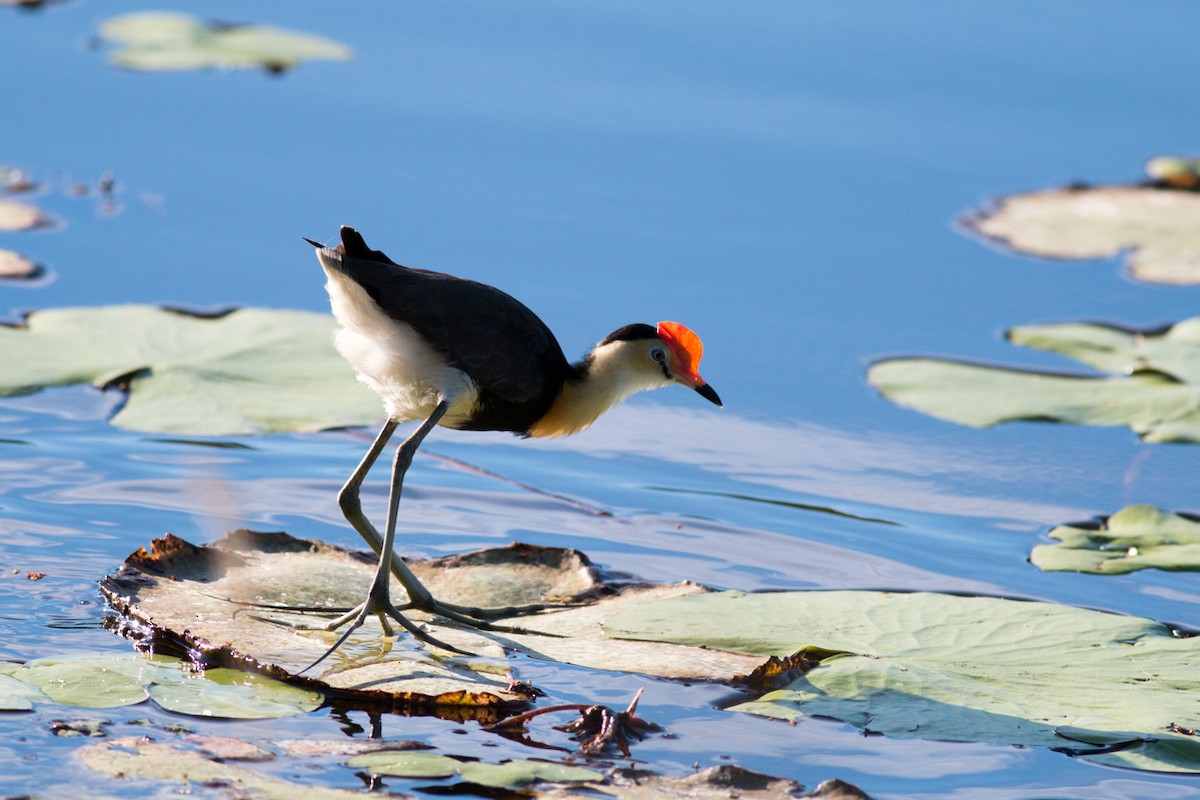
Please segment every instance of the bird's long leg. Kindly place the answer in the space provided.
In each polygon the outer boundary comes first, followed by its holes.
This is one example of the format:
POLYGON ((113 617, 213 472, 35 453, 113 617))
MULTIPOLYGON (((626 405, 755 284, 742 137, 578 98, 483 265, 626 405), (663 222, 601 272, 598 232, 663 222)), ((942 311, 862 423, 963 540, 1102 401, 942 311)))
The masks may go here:
MULTIPOLYGON (((454 652, 469 654, 430 635, 407 619, 392 603, 390 597, 390 578, 393 567, 394 543, 398 509, 404 476, 418 447, 448 409, 448 403, 442 400, 425 421, 397 450, 394 458, 385 533, 382 538, 362 512, 358 497, 359 486, 397 426, 398 422, 389 419, 339 495, 339 501, 348 520, 380 556, 377 568, 365 602, 325 626, 326 630, 333 630, 349 623, 349 627, 325 653, 301 672, 312 669, 334 652, 373 614, 378 615, 385 631, 391 631, 387 619, 394 620, 420 640, 454 652)), ((433 597, 400 560, 404 570, 431 601, 433 597)), ((407 591, 409 586, 401 579, 407 591)))
MULTIPOLYGON (((392 550, 391 561, 391 572, 404 588, 410 599, 400 609, 414 608, 441 615, 458 622, 476 627, 488 627, 486 620, 531 613, 545 608, 539 604, 492 608, 467 607, 438 601, 415 575, 401 557, 392 550)), ((360 497, 361 486, 370 470, 398 425, 397 421, 388 419, 369 450, 338 494, 339 505, 345 517, 376 554, 382 556, 385 540, 362 511, 360 497)), ((416 438, 408 457, 409 462, 421 442, 433 426, 429 424, 429 429, 417 431, 401 446, 401 450, 416 438)), ((355 616, 352 612, 343 620, 334 620, 342 624, 355 616)), ((395 489, 392 496, 397 504, 399 499, 399 490, 395 489)), ((445 412, 433 412, 439 419, 445 412)))

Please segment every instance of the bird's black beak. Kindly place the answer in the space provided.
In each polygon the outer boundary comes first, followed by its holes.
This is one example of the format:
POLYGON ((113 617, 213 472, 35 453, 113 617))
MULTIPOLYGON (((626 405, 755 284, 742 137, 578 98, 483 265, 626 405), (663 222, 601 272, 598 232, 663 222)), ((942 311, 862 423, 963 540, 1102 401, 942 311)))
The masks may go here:
POLYGON ((720 407, 724 407, 717 393, 713 390, 711 386, 707 384, 703 384, 694 388, 696 392, 706 399, 720 407))

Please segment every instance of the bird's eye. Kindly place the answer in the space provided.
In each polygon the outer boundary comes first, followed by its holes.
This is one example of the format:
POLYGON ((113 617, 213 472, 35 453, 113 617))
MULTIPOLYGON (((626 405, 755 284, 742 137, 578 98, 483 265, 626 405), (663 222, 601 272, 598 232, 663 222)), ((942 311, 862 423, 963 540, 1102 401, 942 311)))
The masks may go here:
POLYGON ((666 361, 666 352, 664 348, 655 346, 650 351, 650 356, 655 362, 662 363, 666 361))

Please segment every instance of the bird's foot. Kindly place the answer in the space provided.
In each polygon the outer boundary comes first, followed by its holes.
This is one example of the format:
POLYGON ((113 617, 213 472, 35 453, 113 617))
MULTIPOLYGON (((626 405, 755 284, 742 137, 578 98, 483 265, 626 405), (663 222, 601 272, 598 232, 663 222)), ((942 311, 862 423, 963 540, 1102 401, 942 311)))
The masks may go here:
POLYGON ((361 627, 369 616, 374 615, 378 617, 385 636, 395 636, 389 619, 396 622, 417 639, 426 643, 457 654, 469 656, 474 654, 439 640, 410 620, 385 597, 377 599, 373 591, 371 596, 365 602, 320 628, 326 631, 333 631, 345 625, 349 625, 335 643, 313 662, 296 674, 302 674, 317 666, 340 648, 357 629, 361 627))
POLYGON ((521 633, 524 629, 494 624, 494 620, 510 617, 534 614, 553 606, 545 604, 533 604, 518 606, 484 608, 454 604, 441 601, 428 594, 423 599, 413 599, 401 606, 401 610, 415 609, 443 617, 449 620, 478 629, 498 632, 521 633))

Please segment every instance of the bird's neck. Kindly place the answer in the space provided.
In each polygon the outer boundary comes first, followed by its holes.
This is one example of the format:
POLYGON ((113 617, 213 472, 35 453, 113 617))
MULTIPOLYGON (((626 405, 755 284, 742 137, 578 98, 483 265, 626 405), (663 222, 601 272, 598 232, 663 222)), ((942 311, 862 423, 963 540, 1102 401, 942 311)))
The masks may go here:
POLYGON ((601 346, 589 354, 584 360, 573 365, 572 374, 567 378, 549 409, 527 432, 532 437, 554 437, 576 433, 587 428, 601 415, 637 391, 657 387, 658 383, 649 384, 634 377, 622 363, 618 347, 601 346))

